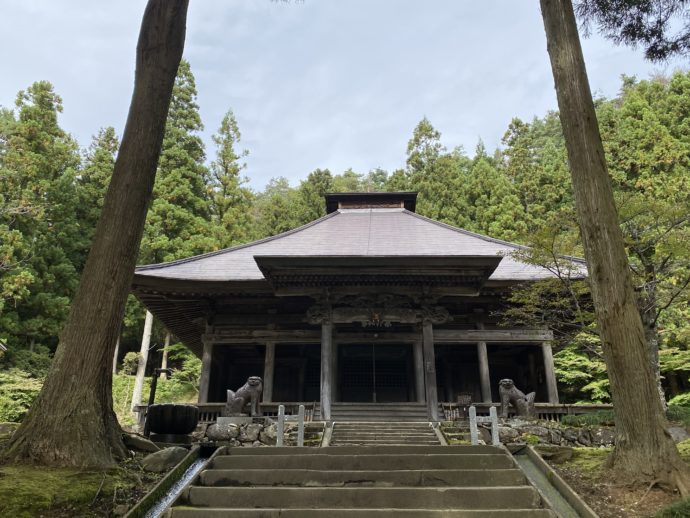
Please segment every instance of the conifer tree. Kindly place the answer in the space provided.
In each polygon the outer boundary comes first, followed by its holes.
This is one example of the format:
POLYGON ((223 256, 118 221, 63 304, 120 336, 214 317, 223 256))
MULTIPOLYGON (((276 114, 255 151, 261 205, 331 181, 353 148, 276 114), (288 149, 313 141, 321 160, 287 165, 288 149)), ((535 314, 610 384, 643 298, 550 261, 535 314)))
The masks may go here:
POLYGON ((80 172, 78 184, 80 204, 78 214, 81 227, 86 234, 86 238, 90 241, 93 235, 103 204, 104 197, 111 179, 119 144, 119 140, 113 127, 107 127, 100 130, 98 134, 94 136, 91 144, 85 154, 83 167, 80 172))
POLYGON ((241 175, 247 165, 241 161, 249 154, 248 150, 235 150, 241 139, 241 135, 233 111, 229 110, 223 118, 218 132, 213 136, 213 140, 217 147, 216 158, 211 165, 212 187, 212 203, 213 211, 216 221, 217 240, 221 248, 250 241, 254 237, 253 221, 251 215, 251 208, 253 201, 253 194, 250 189, 246 187, 247 179, 241 175))
POLYGON ((0 216, 2 232, 7 241, 2 244, 3 267, 0 271, 0 281, 5 297, 13 298, 17 304, 4 308, 1 318, 4 329, 16 343, 32 346, 37 343, 56 346, 56 337, 67 315, 70 299, 76 289, 77 273, 83 263, 83 252, 87 247, 85 236, 81 233, 75 214, 78 203, 75 186, 75 177, 79 164, 78 145, 58 124, 58 115, 62 110, 62 101, 48 81, 39 81, 18 94, 16 102, 16 117, 6 112, 3 118, 0 161, 3 207, 0 216))

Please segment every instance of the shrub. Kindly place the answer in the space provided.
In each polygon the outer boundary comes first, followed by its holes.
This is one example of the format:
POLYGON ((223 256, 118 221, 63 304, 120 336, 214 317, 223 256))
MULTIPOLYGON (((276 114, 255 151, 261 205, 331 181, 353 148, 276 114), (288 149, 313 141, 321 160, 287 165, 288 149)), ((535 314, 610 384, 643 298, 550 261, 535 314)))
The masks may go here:
POLYGON ((52 359, 48 348, 40 345, 36 345, 33 350, 21 348, 13 348, 8 350, 1 363, 11 369, 23 371, 30 377, 41 379, 45 378, 49 369, 52 359))
POLYGON ((655 516, 655 518, 684 518, 690 516, 690 498, 687 498, 676 502, 658 512, 655 516))
POLYGON ((585 426, 610 426, 614 425, 614 416, 612 410, 601 410, 595 412, 577 415, 567 415, 562 417, 561 424, 568 426, 576 426, 580 427, 585 426))
POLYGON ((132 375, 136 373, 139 363, 140 354, 136 352, 127 352, 124 357, 122 363, 121 373, 123 374, 132 375))
POLYGON ((667 412, 667 418, 671 421, 682 422, 686 426, 690 426, 690 407, 685 406, 671 405, 670 403, 667 412))
POLYGON ((690 407, 690 392, 680 394, 672 398, 668 403, 669 406, 686 407, 690 407))
POLYGON ((0 393, 0 421, 20 422, 26 414, 40 391, 42 386, 42 381, 34 378, 29 374, 17 369, 11 369, 7 371, 0 371, 0 386, 2 386, 0 393))

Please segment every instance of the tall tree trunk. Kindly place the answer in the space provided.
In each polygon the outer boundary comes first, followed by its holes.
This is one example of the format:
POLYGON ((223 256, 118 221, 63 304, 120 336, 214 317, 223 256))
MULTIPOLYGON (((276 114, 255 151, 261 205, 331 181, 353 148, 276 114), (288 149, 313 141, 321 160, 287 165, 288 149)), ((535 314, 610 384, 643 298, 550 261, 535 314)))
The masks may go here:
POLYGON ((604 152, 588 81, 571 0, 540 0, 563 130, 567 149, 580 227, 590 274, 594 304, 601 333, 602 346, 610 382, 616 426, 616 444, 611 459, 613 468, 628 480, 658 480, 672 484, 686 494, 690 481, 690 470, 682 461, 670 436, 666 431, 667 424, 656 387, 635 295, 605 160, 604 152))
POLYGON ((113 465, 114 457, 126 454, 119 425, 112 407, 112 358, 137 257, 147 210, 151 197, 174 81, 183 51, 188 0, 149 0, 143 18, 137 47, 135 84, 127 121, 111 181, 90 251, 70 313, 43 389, 8 446, 6 457, 12 461, 30 461, 50 465, 108 467, 113 465))

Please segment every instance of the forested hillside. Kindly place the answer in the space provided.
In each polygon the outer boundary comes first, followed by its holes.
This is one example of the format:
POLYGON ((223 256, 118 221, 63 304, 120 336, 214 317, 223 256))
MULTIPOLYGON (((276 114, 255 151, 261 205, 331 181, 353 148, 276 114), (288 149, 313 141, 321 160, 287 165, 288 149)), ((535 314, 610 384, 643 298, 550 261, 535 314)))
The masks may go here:
MULTIPOLYGON (((488 151, 480 141, 473 152, 443 146, 440 132, 424 117, 413 130, 406 149, 401 149, 399 170, 333 171, 322 169, 304 172, 305 178, 294 186, 284 177, 273 178, 261 192, 251 188, 241 130, 230 108, 213 136, 213 149, 205 149, 194 77, 189 63, 183 62, 178 72, 154 192, 139 256, 139 264, 161 262, 224 248, 292 229, 325 214, 324 192, 418 190, 418 213, 478 233, 533 246, 523 259, 552 268, 558 279, 514 291, 513 305, 501 314, 506 323, 546 324, 555 328, 559 387, 568 401, 609 401, 607 382, 586 283, 571 281, 563 255, 582 256, 562 132, 556 111, 527 120, 509 120, 500 148, 488 151)), ((0 110, 0 338, 9 348, 0 359, 0 421, 20 419, 47 370, 82 269, 117 152, 118 136, 113 128, 103 128, 90 143, 78 143, 60 127, 61 99, 50 83, 41 80, 18 94, 15 105, 0 110)), ((667 398, 690 405, 690 158, 690 73, 641 81, 624 77, 617 98, 597 100, 598 115, 647 339, 667 398)), ((123 326, 119 362, 128 351, 137 351, 145 311, 132 297, 123 326)), ((165 330, 154 329, 152 363, 158 363, 165 330)), ((191 358, 180 352, 174 364, 187 375, 195 370, 191 358)))

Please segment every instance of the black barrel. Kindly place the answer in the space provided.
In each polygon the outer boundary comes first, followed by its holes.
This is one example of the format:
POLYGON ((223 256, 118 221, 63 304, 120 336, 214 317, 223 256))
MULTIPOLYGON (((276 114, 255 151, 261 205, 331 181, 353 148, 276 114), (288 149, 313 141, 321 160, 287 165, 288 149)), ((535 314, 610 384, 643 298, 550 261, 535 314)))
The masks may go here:
POLYGON ((197 425, 199 418, 199 411, 197 406, 188 404, 169 404, 156 404, 152 405, 148 408, 147 417, 149 427, 149 431, 158 434, 167 434, 182 435, 192 433, 197 425))

